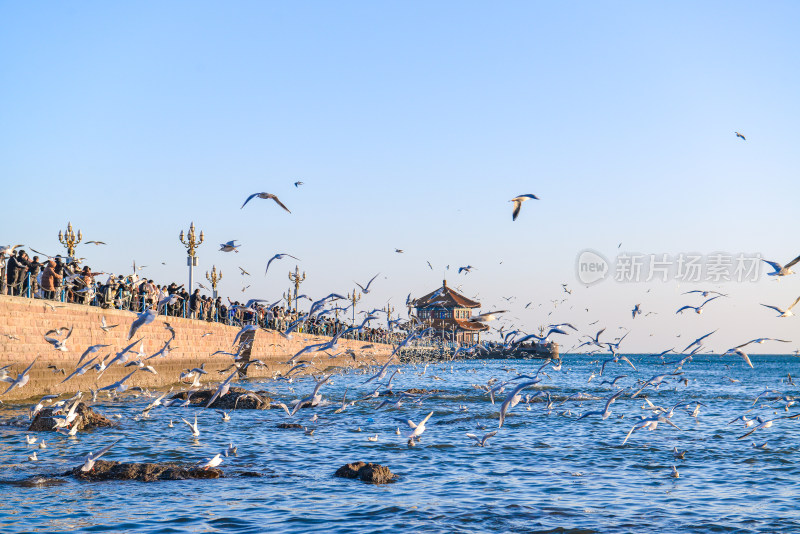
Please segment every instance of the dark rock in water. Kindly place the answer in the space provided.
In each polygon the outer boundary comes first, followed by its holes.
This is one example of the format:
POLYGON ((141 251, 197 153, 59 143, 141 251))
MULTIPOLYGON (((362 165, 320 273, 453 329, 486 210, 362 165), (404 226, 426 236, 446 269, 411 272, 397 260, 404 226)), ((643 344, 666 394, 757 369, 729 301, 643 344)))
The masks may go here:
MULTIPOLYGON (((247 409, 270 409, 272 400, 265 391, 254 392, 238 387, 231 387, 227 394, 216 399, 210 408, 224 410, 247 409)), ((175 395, 171 398, 185 400, 190 393, 190 402, 192 406, 200 406, 204 407, 217 390, 203 390, 195 392, 181 392, 175 395)))
POLYGON ((425 395, 437 393, 441 393, 443 390, 433 389, 429 389, 412 388, 405 390, 405 393, 413 395, 425 395))
POLYGON ((80 466, 67 472, 62 476, 71 476, 81 480, 94 481, 119 480, 135 480, 147 482, 162 480, 209 479, 225 477, 220 469, 212 468, 206 469, 174 463, 124 463, 109 461, 97 460, 91 471, 83 472, 80 466))
MULTIPOLYGON (((79 431, 83 431, 95 428, 116 426, 113 421, 94 411, 83 403, 79 403, 76 412, 77 416, 68 430, 77 425, 79 431)), ((40 411, 33 420, 28 429, 30 431, 54 431, 56 420, 53 416, 53 408, 49 407, 40 411)))
POLYGON ((417 395, 425 395, 437 393, 441 393, 443 390, 433 389, 429 390, 427 389, 415 388, 411 388, 396 394, 393 390, 384 390, 377 395, 381 397, 386 396, 392 396, 400 394, 417 395))
POLYGON ((303 426, 299 424, 295 423, 281 423, 277 425, 277 428, 284 429, 303 429, 303 426))
POLYGON ((398 477, 390 471, 388 467, 377 464, 361 462, 356 462, 342 466, 335 472, 334 476, 339 477, 353 479, 359 479, 364 482, 376 484, 383 484, 391 482, 398 477))
POLYGON ((61 485, 66 483, 66 481, 60 478, 54 478, 43 475, 38 475, 27 479, 16 481, 6 481, 0 482, 0 484, 7 484, 9 485, 27 488, 37 488, 61 485))

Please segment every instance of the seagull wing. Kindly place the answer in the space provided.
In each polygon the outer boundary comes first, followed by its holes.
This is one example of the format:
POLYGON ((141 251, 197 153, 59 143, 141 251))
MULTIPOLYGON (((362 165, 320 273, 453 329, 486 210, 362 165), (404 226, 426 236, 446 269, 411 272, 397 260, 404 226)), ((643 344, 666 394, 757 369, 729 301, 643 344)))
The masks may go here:
POLYGON ((761 260, 768 264, 774 269, 774 272, 778 272, 781 271, 782 267, 781 265, 775 262, 763 259, 761 260))
POLYGON ((800 256, 797 257, 784 266, 787 269, 793 266, 799 262, 800 260, 800 256))
POLYGON ((370 280, 366 286, 366 290, 368 290, 372 282, 378 277, 380 273, 378 273, 371 279, 370 280))
POLYGON ((787 311, 790 310, 796 305, 800 302, 800 297, 798 297, 787 309, 787 311))
POLYGON ((514 208, 512 214, 512 221, 516 220, 520 212, 522 203, 520 200, 512 200, 513 203, 514 201, 514 208))
POLYGON ((99 451, 95 454, 93 454, 93 460, 97 460, 98 459, 109 451, 114 445, 120 441, 119 439, 109 445, 105 447, 99 451))
MULTIPOLYGON (((782 315, 784 312, 784 310, 782 310, 776 306, 761 304, 763 306, 767 308, 772 309, 782 315)), ((796 305, 797 301, 795 301, 795 303, 796 305)), ((800 297, 797 299, 800 300, 800 297)), ((789 309, 791 309, 791 305, 790 307, 789 309)), ((792 305, 793 307, 794 305, 794 304, 792 305)))
POLYGON ((276 203, 286 211, 289 213, 291 213, 291 211, 279 200, 277 196, 271 194, 269 198, 273 199, 276 203))
POLYGON ((245 205, 251 200, 255 197, 259 195, 261 193, 254 193, 247 197, 247 198, 243 204, 240 209, 244 208, 245 205))

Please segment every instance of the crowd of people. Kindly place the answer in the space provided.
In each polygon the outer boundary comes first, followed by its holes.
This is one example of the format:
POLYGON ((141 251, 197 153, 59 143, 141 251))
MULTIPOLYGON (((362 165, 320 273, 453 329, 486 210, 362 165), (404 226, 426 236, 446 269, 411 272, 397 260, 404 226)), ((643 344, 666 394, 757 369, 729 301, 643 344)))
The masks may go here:
MULTIPOLYGON (((237 326, 256 324, 264 328, 279 331, 285 330, 302 315, 298 310, 283 306, 269 308, 256 304, 248 309, 240 302, 200 294, 199 288, 190 293, 182 284, 159 285, 150 279, 140 278, 137 274, 125 275, 92 271, 89 266, 81 266, 71 259, 58 256, 41 261, 37 255, 31 259, 25 250, 19 250, 0 266, 4 271, 2 278, 4 293, 9 295, 51 300, 138 312, 148 309, 157 309, 159 303, 174 295, 158 312, 167 316, 188 318, 237 326)), ((314 316, 303 321, 297 332, 328 336, 344 331, 352 325, 333 316, 314 316)), ((404 337, 405 333, 391 332, 386 329, 365 327, 360 331, 347 334, 345 338, 374 342, 397 343, 404 337)))

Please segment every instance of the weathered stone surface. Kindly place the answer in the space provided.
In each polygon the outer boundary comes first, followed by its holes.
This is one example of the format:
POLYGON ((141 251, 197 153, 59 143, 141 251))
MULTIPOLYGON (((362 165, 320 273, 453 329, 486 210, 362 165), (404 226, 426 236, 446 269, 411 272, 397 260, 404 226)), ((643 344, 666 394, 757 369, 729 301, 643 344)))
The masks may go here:
POLYGON ((91 471, 83 472, 79 466, 67 472, 62 476, 71 476, 81 480, 94 481, 117 480, 135 480, 147 482, 162 480, 209 479, 225 477, 222 470, 214 468, 203 469, 199 467, 182 465, 175 463, 126 463, 98 460, 91 471))
MULTIPOLYGON (((49 364, 69 374, 76 366, 84 348, 100 343, 110 345, 109 351, 126 346, 133 340, 128 340, 129 327, 136 317, 135 313, 75 304, 45 302, 41 300, 0 295, 0 323, 6 336, 0 336, 0 366, 11 365, 9 372, 13 377, 38 358, 31 370, 29 383, 22 388, 15 388, 1 398, 6 403, 51 394, 70 394, 110 384, 128 374, 131 368, 114 365, 105 372, 100 385, 94 372, 78 375, 65 382, 63 373, 54 373, 49 364), (75 329, 67 344, 68 352, 56 351, 44 339, 42 332, 65 326, 75 329), (120 325, 106 332, 100 329, 102 316, 109 325, 120 325), (46 304, 56 305, 55 310, 46 304)), ((159 316, 157 320, 140 328, 137 335, 145 337, 148 352, 160 350, 171 335, 164 327, 165 320, 170 323, 176 334, 169 357, 150 360, 159 374, 137 372, 126 383, 129 387, 166 388, 175 384, 181 371, 204 364, 208 374, 199 378, 204 383, 220 382, 224 376, 217 372, 229 368, 233 360, 229 355, 213 353, 220 350, 231 352, 231 343, 241 328, 198 320, 159 316)), ((248 366, 248 377, 272 377, 274 372, 289 370, 283 362, 307 345, 327 341, 329 337, 295 333, 289 341, 276 332, 258 329, 251 347, 250 361, 261 360, 266 365, 248 366)), ((356 367, 374 359, 380 360, 389 355, 393 346, 376 344, 374 349, 360 350, 357 362, 345 351, 335 358, 326 361, 329 366, 356 367)), ((360 348, 364 341, 340 339, 338 343, 343 350, 360 348)))
POLYGON ((356 462, 342 466, 335 472, 334 476, 339 477, 353 479, 358 479, 364 482, 376 484, 384 484, 394 481, 398 476, 393 474, 388 467, 377 464, 361 462, 356 462))
MULTIPOLYGON (((231 387, 226 395, 217 398, 209 408, 224 410, 247 409, 270 409, 272 400, 268 395, 268 393, 263 391, 253 392, 240 387, 231 387)), ((203 390, 191 393, 190 402, 192 406, 201 406, 205 407, 206 404, 214 394, 216 390, 203 390)), ((182 392, 171 397, 185 400, 190 392, 182 392)))
MULTIPOLYGON (((94 411, 84 403, 80 402, 76 410, 77 416, 68 430, 77 425, 79 431, 83 431, 96 428, 115 426, 113 421, 94 411)), ((28 429, 30 431, 54 431, 56 419, 53 418, 53 409, 48 407, 40 411, 33 420, 28 429)))
POLYGON ((277 425, 277 428, 284 429, 303 429, 303 426, 299 424, 295 423, 281 423, 277 425))

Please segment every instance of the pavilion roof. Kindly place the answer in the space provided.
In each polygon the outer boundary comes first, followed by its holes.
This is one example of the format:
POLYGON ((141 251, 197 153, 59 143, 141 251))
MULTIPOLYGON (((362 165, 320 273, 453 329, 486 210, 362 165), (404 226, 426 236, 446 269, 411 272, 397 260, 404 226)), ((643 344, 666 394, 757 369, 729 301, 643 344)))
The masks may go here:
POLYGON ((442 287, 422 297, 415 300, 413 304, 417 308, 441 307, 442 308, 480 308, 480 302, 469 299, 448 286, 445 279, 442 287))

